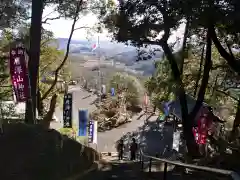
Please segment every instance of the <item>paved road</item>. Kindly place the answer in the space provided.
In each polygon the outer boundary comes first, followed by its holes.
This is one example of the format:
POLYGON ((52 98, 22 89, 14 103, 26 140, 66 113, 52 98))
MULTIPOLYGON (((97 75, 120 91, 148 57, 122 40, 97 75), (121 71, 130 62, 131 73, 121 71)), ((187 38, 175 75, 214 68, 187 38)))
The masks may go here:
POLYGON ((78 113, 79 109, 88 109, 88 111, 89 113, 95 110, 96 108, 94 104, 93 103, 96 99, 97 97, 91 93, 90 93, 79 88, 74 88, 69 90, 73 95, 73 124, 77 126, 78 128, 78 113))
MULTIPOLYGON (((172 139, 173 130, 172 126, 161 125, 159 126, 156 122, 157 116, 151 116, 148 121, 150 122, 146 124, 144 122, 147 117, 143 112, 137 115, 132 118, 132 122, 123 125, 117 128, 104 132, 98 132, 98 141, 97 150, 100 152, 116 152, 116 143, 119 139, 123 138, 127 148, 131 141, 132 137, 135 137, 140 145, 143 147, 146 153, 154 155, 157 153, 161 154, 164 150, 167 145, 171 149, 173 137, 172 139)), ((78 126, 78 109, 88 109, 91 113, 96 107, 92 103, 96 98, 96 96, 92 94, 81 89, 77 86, 73 87, 69 87, 69 91, 73 93, 73 124, 78 126)), ((52 128, 58 129, 62 126, 62 122, 59 121, 58 123, 52 123, 52 128)), ((56 109, 56 116, 60 119, 62 119, 62 113, 61 109, 56 109)), ((126 147, 126 155, 128 150, 126 147)))
MULTIPOLYGON (((73 125, 77 126, 78 128, 78 110, 81 109, 88 109, 89 112, 93 111, 96 108, 92 103, 97 97, 91 93, 88 92, 83 90, 78 86, 70 86, 69 89, 69 93, 70 91, 73 95, 73 100, 72 109, 73 107, 72 115, 73 125)), ((63 120, 63 114, 62 109, 58 107, 55 111, 55 115, 57 118, 57 122, 53 122, 51 125, 52 128, 57 129, 59 129, 64 126, 63 125, 62 118, 63 120)))
MULTIPOLYGON (((109 131, 103 132, 98 133, 98 150, 101 152, 116 152, 116 143, 120 138, 124 138, 125 143, 127 143, 127 144, 131 142, 131 138, 134 137, 137 139, 140 139, 141 137, 141 127, 145 126, 144 125, 144 122, 146 118, 146 115, 140 116, 144 113, 140 113, 140 114, 133 116, 132 121, 117 128, 113 129, 109 131)), ((156 118, 156 116, 152 116, 149 120, 150 121, 154 121, 156 118)))
POLYGON ((156 122, 157 116, 149 116, 148 123, 144 123, 146 117, 145 115, 140 118, 141 114, 133 117, 133 121, 120 127, 103 133, 99 133, 98 138, 98 150, 101 152, 116 152, 116 142, 121 139, 123 139, 125 144, 125 156, 129 158, 129 150, 128 148, 131 142, 131 138, 135 138, 139 144, 142 150, 146 153, 154 156, 157 154, 160 156, 168 157, 172 155, 170 150, 172 149, 173 137, 173 126, 170 124, 165 124, 164 122, 160 124, 156 122))

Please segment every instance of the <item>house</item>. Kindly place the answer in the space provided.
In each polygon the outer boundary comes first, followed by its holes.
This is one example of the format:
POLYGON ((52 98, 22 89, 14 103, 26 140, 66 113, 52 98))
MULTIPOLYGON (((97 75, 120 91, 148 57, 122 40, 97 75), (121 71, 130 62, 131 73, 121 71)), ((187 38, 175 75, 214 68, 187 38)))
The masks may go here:
MULTIPOLYGON (((181 107, 179 99, 176 100, 172 102, 171 101, 170 108, 170 113, 178 119, 181 120, 182 118, 182 114, 181 107)), ((188 113, 192 111, 196 103, 196 101, 192 96, 188 95, 186 95, 186 99, 188 108, 188 113)), ((220 119, 224 119, 221 117, 214 116, 216 117, 213 119, 219 122, 223 123, 224 121, 220 119)), ((200 109, 201 112, 202 107, 210 107, 207 103, 203 103, 201 108, 200 109)), ((197 121, 197 118, 196 119, 197 121)))
MULTIPOLYGON (((25 118, 25 114, 26 104, 24 102, 20 103, 17 103, 17 104, 13 101, 1 101, 0 104, 0 118, 7 119, 23 119, 25 118)), ((54 113, 53 118, 53 120, 56 121, 58 121, 58 119, 54 113)), ((36 110, 36 115, 38 118, 38 113, 36 110)))

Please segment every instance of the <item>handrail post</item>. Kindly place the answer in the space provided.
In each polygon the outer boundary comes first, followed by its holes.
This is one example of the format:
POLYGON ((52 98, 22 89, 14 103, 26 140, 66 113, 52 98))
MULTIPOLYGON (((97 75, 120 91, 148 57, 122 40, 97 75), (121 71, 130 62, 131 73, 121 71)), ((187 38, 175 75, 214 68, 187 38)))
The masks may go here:
POLYGON ((152 163, 152 158, 150 158, 149 165, 149 173, 151 173, 152 163))
POLYGON ((163 180, 166 180, 167 178, 167 169, 168 165, 165 161, 164 165, 164 169, 163 180))
POLYGON ((141 168, 143 172, 144 170, 144 159, 143 158, 145 157, 141 156, 141 168))
MULTIPOLYGON (((145 155, 142 151, 140 148, 141 156, 141 164, 143 172, 144 170, 144 158, 150 159, 149 160, 148 166, 149 170, 148 169, 149 174, 149 176, 152 170, 152 161, 153 159, 157 161, 164 162, 164 167, 163 180, 166 180, 167 178, 168 169, 168 164, 169 164, 182 167, 187 168, 193 169, 199 171, 212 173, 221 174, 227 176, 232 176, 230 177, 234 180, 240 180, 240 178, 239 174, 233 171, 226 170, 222 169, 220 169, 209 167, 199 166, 191 164, 184 163, 175 161, 167 160, 169 159, 158 158, 153 156, 145 155)), ((146 162, 147 164, 147 161, 146 162)))

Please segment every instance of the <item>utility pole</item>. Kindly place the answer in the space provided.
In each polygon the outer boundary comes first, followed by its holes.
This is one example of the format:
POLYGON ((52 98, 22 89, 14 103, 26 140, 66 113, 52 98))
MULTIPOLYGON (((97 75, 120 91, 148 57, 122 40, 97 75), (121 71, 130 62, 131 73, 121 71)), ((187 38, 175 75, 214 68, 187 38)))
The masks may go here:
POLYGON ((101 102, 101 68, 100 70, 101 66, 101 62, 99 61, 101 61, 100 48, 99 36, 98 34, 97 40, 98 52, 97 50, 98 58, 98 74, 99 88, 99 106, 101 102))

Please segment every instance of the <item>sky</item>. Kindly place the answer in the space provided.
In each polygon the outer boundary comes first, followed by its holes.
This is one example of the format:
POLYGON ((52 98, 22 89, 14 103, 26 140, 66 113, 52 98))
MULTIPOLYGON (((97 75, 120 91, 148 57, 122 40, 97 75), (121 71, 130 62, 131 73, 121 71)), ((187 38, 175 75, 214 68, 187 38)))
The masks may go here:
MULTIPOLYGON (((43 24, 43 27, 48 30, 51 30, 56 38, 68 38, 71 30, 72 22, 74 20, 61 18, 60 19, 48 21, 48 24, 43 24)), ((92 14, 90 14, 80 19, 76 24, 76 28, 84 26, 91 27, 93 27, 96 22, 97 24, 97 17, 92 14)), ((86 29, 82 29, 74 31, 73 38, 71 38, 75 40, 82 39, 86 39, 87 35, 88 34, 86 29)), ((43 19, 57 17, 58 15, 56 12, 52 13, 54 8, 46 7, 43 13, 43 19)), ((107 37, 107 33, 102 33, 104 34, 99 34, 100 37, 106 39, 107 37)), ((95 36, 98 36, 96 33, 95 36)))
MULTIPOLYGON (((51 30, 56 38, 68 38, 70 33, 72 22, 74 20, 70 20, 62 18, 60 19, 48 21, 48 24, 43 24, 43 27, 48 30, 51 30)), ((89 36, 86 29, 81 29, 75 31, 72 38, 74 40, 79 40, 86 39, 87 36, 92 38, 90 39, 97 39, 97 36, 99 36, 100 40, 110 40, 106 31, 102 31, 104 32, 100 34, 95 33, 89 36)), ((75 27, 77 28, 82 26, 93 27, 96 22, 97 24, 97 17, 92 14, 89 14, 78 21, 75 27)), ((178 30, 174 32, 173 33, 169 41, 172 42, 176 41, 177 36, 178 37, 182 38, 184 32, 185 24, 182 24, 178 30)), ((43 20, 46 18, 51 18, 56 17, 59 15, 55 12, 53 12, 54 7, 47 7, 44 9, 43 16, 43 20)))

